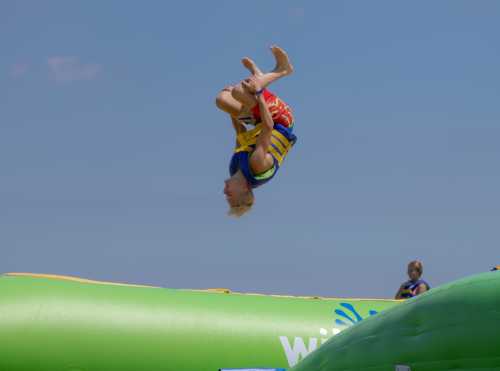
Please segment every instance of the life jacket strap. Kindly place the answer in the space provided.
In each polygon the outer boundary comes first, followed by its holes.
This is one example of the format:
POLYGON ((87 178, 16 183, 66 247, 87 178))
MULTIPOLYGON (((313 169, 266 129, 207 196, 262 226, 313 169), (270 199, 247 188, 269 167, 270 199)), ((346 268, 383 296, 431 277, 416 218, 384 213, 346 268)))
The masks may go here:
MULTIPOLYGON (((274 158, 278 161, 279 165, 281 164, 291 148, 293 144, 281 133, 276 130, 272 130, 271 144, 268 149, 268 152, 272 154, 274 158)), ((259 123, 254 129, 238 134, 237 138, 238 146, 235 150, 235 153, 244 152, 252 152, 255 147, 258 137, 262 131, 262 123, 259 123)))

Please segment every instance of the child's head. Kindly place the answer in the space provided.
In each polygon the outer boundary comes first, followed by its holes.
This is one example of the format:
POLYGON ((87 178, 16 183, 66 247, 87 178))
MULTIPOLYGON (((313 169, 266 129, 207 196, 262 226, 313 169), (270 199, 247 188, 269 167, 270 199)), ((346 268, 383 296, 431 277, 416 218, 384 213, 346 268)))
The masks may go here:
POLYGON ((409 278, 413 281, 414 281, 418 280, 421 276, 423 272, 423 265, 420 261, 416 260, 409 262, 407 271, 409 278))
POLYGON ((254 196, 251 187, 240 171, 238 172, 225 181, 224 194, 226 195, 226 199, 230 207, 229 215, 237 217, 241 216, 250 210, 254 203, 254 196))

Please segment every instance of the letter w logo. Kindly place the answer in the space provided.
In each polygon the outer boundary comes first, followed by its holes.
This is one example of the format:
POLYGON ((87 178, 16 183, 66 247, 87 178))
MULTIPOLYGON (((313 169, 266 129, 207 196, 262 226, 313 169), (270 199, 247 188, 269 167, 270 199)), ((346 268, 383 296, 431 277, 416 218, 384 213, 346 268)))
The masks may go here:
POLYGON ((309 339, 308 347, 306 348, 304 341, 301 337, 295 337, 294 339, 293 348, 291 345, 287 337, 285 336, 280 336, 280 340, 286 355, 289 365, 292 366, 296 365, 299 361, 315 350, 317 349, 318 339, 313 337, 309 339))

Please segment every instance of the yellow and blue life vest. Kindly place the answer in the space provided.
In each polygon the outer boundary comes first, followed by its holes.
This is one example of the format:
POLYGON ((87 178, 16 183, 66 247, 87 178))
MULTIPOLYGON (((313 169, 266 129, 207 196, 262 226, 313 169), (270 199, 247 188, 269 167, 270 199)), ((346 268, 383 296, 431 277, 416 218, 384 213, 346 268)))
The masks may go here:
POLYGON ((293 133, 291 128, 286 127, 280 124, 275 124, 272 132, 271 143, 267 152, 272 155, 274 162, 273 167, 261 174, 254 174, 252 173, 249 161, 251 153, 254 151, 258 137, 262 130, 262 124, 258 124, 254 129, 238 134, 237 139, 238 144, 231 159, 229 170, 231 177, 240 169, 252 188, 256 188, 270 181, 276 174, 289 151, 295 143, 297 138, 293 133))

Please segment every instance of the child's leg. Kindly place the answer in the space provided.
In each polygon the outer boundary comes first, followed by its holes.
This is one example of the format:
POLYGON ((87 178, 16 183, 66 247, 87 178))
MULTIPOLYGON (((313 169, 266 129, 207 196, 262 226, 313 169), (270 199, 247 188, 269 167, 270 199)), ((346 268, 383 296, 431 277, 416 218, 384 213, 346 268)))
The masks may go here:
POLYGON ((262 72, 255 63, 255 62, 248 57, 244 57, 241 61, 245 68, 246 68, 250 71, 252 75, 257 76, 262 76, 263 74, 262 72))
POLYGON ((254 61, 247 57, 242 60, 243 65, 257 78, 259 79, 261 83, 263 88, 267 87, 271 83, 284 76, 291 74, 293 71, 293 67, 290 62, 287 54, 284 50, 277 46, 273 46, 271 49, 276 61, 276 65, 273 71, 266 73, 262 73, 254 61))
POLYGON ((240 102, 233 98, 232 94, 233 86, 224 88, 217 96, 216 99, 216 104, 218 108, 227 113, 233 117, 237 117, 242 109, 242 105, 240 102))
MULTIPOLYGON (((247 57, 242 59, 243 64, 261 83, 263 89, 273 82, 280 78, 290 74, 293 72, 293 67, 290 62, 287 53, 276 45, 270 48, 276 60, 276 65, 272 72, 263 73, 251 59, 247 57)), ((250 109, 257 104, 256 98, 245 89, 241 83, 234 86, 230 91, 230 97, 227 96, 227 91, 224 91, 219 94, 217 102, 218 107, 234 116, 238 116, 230 112, 235 112, 238 106, 238 114, 244 108, 250 109), (221 105, 219 105, 219 97, 222 93, 221 100, 221 105)))

